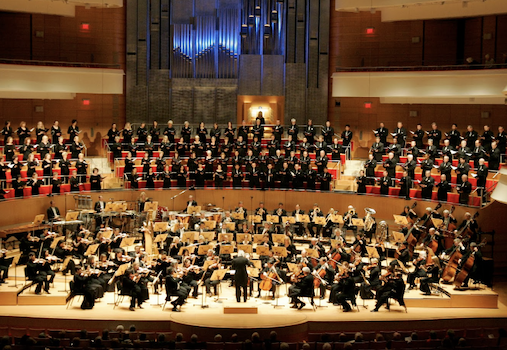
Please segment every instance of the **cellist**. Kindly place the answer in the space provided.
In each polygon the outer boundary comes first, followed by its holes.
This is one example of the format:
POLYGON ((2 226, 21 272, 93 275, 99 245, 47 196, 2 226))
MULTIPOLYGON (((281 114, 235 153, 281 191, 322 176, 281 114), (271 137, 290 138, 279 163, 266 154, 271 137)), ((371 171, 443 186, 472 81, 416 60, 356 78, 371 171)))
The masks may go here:
POLYGON ((458 266, 458 270, 462 270, 464 265, 471 256, 475 257, 474 258, 473 266, 468 273, 461 286, 463 288, 468 288, 468 283, 471 277, 475 281, 481 281, 482 267, 483 260, 482 257, 482 253, 480 250, 478 245, 474 242, 472 242, 469 248, 460 260, 458 266))
POLYGON ((280 278, 280 270, 275 266, 275 262, 273 258, 267 259, 267 261, 265 266, 259 275, 261 279, 258 284, 258 293, 256 298, 261 298, 261 290, 271 291, 272 294, 271 299, 274 300, 276 291, 277 285, 281 284, 282 282, 280 278))

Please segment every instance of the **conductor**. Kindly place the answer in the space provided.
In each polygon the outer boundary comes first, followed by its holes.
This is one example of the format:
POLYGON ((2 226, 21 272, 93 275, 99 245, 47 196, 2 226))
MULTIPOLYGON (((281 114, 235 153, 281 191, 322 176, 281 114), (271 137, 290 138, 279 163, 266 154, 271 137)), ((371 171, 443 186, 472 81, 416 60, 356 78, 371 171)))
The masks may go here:
POLYGON ((254 266, 245 256, 245 252, 239 249, 237 257, 232 260, 232 269, 236 271, 234 277, 236 292, 236 298, 237 302, 240 302, 241 296, 241 289, 243 289, 243 298, 245 303, 247 300, 247 292, 248 276, 246 266, 254 266))

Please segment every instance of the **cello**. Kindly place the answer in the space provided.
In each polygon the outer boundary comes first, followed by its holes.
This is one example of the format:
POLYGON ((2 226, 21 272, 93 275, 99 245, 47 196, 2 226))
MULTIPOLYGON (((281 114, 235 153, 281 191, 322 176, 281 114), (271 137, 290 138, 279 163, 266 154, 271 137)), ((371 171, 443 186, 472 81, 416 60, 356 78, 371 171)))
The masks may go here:
POLYGON ((425 238, 429 229, 430 228, 434 226, 433 223, 433 221, 431 220, 433 217, 433 213, 442 207, 442 203, 438 203, 434 209, 432 211, 426 218, 422 224, 421 226, 425 229, 425 231, 421 233, 419 239, 422 240, 425 238))
MULTIPOLYGON (((467 259, 462 265, 460 269, 457 271, 456 276, 453 283, 456 288, 462 287, 461 286, 471 271, 474 265, 475 261, 475 251, 472 251, 470 255, 467 259)), ((485 245, 486 241, 486 239, 482 239, 484 240, 477 246, 481 247, 485 245)))
POLYGON ((281 280, 280 279, 276 270, 274 266, 273 265, 268 273, 263 273, 261 276, 262 281, 259 285, 260 290, 268 291, 272 290, 273 284, 274 282, 278 282, 281 280))

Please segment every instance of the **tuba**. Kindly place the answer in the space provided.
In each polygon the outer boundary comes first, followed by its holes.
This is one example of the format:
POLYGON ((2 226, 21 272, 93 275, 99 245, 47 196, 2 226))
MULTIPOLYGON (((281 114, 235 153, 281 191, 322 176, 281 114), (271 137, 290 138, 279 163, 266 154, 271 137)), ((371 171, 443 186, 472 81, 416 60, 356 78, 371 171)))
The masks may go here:
POLYGON ((377 242, 382 241, 386 241, 388 237, 389 228, 387 223, 385 223, 387 222, 383 220, 379 222, 378 228, 379 228, 375 234, 375 237, 377 242))
POLYGON ((375 219, 371 216, 377 212, 374 209, 370 208, 365 208, 366 215, 364 221, 364 231, 367 232, 371 232, 372 229, 375 223, 375 219))

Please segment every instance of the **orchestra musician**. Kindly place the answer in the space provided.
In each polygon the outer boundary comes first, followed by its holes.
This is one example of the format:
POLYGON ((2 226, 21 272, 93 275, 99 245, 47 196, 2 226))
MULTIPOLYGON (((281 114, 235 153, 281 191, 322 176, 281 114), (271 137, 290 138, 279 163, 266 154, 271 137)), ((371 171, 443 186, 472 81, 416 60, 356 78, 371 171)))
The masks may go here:
POLYGON ((47 294, 51 294, 49 293, 50 283, 47 274, 44 270, 43 266, 36 258, 35 253, 31 252, 28 257, 29 257, 26 268, 26 276, 28 280, 33 282, 36 286, 35 293, 36 295, 40 295, 44 285, 44 290, 47 294))
POLYGON ((54 205, 53 201, 50 201, 50 206, 47 210, 47 217, 49 222, 60 220, 60 212, 58 208, 54 205))
POLYGON ((188 295, 188 290, 181 287, 181 279, 176 276, 176 271, 172 266, 167 269, 167 275, 165 284, 166 288, 167 298, 166 296, 166 301, 170 301, 170 296, 175 296, 178 298, 170 303, 174 306, 173 307, 172 312, 180 312, 181 307, 184 303, 188 295), (177 309, 179 305, 180 309, 177 309))
POLYGON ((351 300, 355 305, 355 283, 348 270, 344 270, 342 274, 339 279, 337 291, 333 304, 338 304, 342 306, 343 312, 350 312, 352 309, 350 305, 347 300, 351 300))
POLYGON ((131 269, 127 269, 121 280, 122 281, 121 288, 123 294, 130 295, 131 299, 129 310, 131 311, 135 311, 136 302, 139 309, 143 309, 142 304, 143 303, 141 287, 138 283, 138 278, 131 269))
POLYGON ((303 301, 302 302, 299 298, 304 296, 313 297, 313 283, 314 277, 311 273, 311 269, 307 266, 306 266, 301 269, 303 277, 296 283, 289 287, 289 293, 288 295, 291 299, 291 304, 293 304, 292 308, 296 308, 300 310, 306 305, 303 301))
POLYGON ((78 266, 74 275, 72 291, 75 294, 83 295, 83 301, 81 305, 81 309, 85 310, 86 309, 93 309, 95 302, 95 297, 93 288, 90 282, 92 277, 85 272, 81 266, 78 266))
POLYGON ((389 299, 393 299, 398 301, 399 305, 404 307, 406 312, 407 309, 404 302, 405 284, 400 273, 396 271, 394 267, 389 267, 387 274, 380 278, 385 281, 383 286, 378 289, 376 296, 377 301, 374 309, 371 310, 371 312, 378 312, 380 307, 386 303, 386 308, 390 308, 388 301, 389 299))
POLYGON ((322 229, 322 225, 318 224, 314 222, 314 218, 319 217, 323 217, 323 214, 317 203, 314 203, 313 208, 309 213, 310 221, 307 226, 309 233, 314 237, 319 237, 321 229, 322 229))
POLYGON ((440 262, 438 256, 432 256, 432 264, 426 267, 426 276, 421 278, 420 279, 420 284, 419 288, 423 293, 423 295, 431 295, 431 291, 429 285, 431 283, 438 283, 441 273, 440 262))

